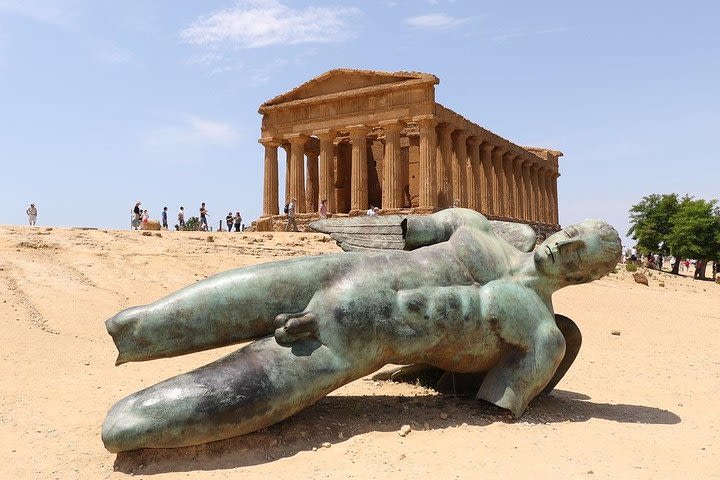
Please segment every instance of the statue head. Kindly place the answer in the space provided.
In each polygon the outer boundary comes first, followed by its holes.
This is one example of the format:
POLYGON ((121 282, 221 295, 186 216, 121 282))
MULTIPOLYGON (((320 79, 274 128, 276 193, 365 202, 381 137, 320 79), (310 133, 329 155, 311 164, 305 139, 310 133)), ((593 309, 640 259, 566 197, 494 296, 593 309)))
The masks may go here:
POLYGON ((553 234, 537 247, 534 254, 534 260, 536 268, 541 275, 557 279, 561 285, 580 284, 601 278, 613 270, 620 258, 621 252, 621 242, 618 234, 612 226, 602 220, 588 220, 565 228, 553 234))

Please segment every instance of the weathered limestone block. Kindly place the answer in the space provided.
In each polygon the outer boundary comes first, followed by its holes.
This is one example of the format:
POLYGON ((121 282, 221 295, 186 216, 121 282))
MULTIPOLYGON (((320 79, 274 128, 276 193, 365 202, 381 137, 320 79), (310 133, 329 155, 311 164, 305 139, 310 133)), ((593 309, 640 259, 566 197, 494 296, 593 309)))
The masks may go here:
POLYGON ((641 272, 636 272, 634 273, 633 274, 633 279, 634 279, 636 283, 640 283, 645 285, 648 286, 649 282, 647 276, 641 272))
POLYGON ((264 232, 269 231, 273 231, 273 221, 272 217, 263 217, 254 222, 253 222, 255 227, 255 231, 260 231, 264 232))
POLYGON ((161 230, 161 224, 159 221, 155 220, 149 220, 146 222, 142 222, 141 225, 141 230, 148 230, 157 231, 161 230))

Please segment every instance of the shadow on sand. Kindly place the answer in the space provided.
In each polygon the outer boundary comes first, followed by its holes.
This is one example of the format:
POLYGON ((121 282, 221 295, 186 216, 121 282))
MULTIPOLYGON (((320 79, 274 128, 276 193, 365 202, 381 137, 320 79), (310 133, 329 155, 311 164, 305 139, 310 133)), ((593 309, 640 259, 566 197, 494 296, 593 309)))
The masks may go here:
POLYGON ((449 428, 464 424, 482 427, 497 422, 511 423, 518 422, 532 423, 581 422, 594 418, 623 423, 654 424, 678 424, 681 420, 679 416, 669 411, 653 407, 637 405, 594 403, 585 395, 556 389, 550 395, 537 398, 520 420, 513 419, 508 412, 492 405, 469 398, 439 395, 401 396, 330 396, 294 416, 268 428, 243 436, 197 446, 173 449, 149 449, 118 453, 113 468, 119 472, 148 475, 171 472, 227 469, 266 463, 320 446, 323 442, 338 443, 357 435, 375 431, 387 432, 396 431, 404 424, 411 424, 415 430, 449 428), (448 414, 445 420, 440 417, 441 412, 448 414))

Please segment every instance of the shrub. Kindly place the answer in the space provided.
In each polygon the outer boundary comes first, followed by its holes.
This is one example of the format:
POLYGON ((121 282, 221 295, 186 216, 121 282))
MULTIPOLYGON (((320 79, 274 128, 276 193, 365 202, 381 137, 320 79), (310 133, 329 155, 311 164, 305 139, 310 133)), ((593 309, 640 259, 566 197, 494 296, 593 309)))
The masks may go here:
POLYGON ((637 264, 632 262, 628 262, 627 264, 626 262, 626 271, 631 272, 636 272, 638 268, 637 264))

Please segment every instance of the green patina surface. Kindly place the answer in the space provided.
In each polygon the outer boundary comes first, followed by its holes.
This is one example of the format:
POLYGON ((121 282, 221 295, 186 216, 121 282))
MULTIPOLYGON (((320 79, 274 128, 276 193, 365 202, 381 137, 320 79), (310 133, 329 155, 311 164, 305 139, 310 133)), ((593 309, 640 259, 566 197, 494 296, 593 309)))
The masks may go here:
MULTIPOLYGON (((534 243, 528 238, 500 238, 488 220, 473 210, 448 209, 429 216, 408 218, 402 229, 406 250, 360 251, 281 261, 225 272, 185 288, 151 304, 126 310, 105 322, 119 352, 117 364, 166 357, 252 340, 250 344, 213 363, 165 381, 120 400, 108 413, 101 435, 109 451, 187 446, 236 436, 263 428, 294 414, 345 383, 369 374, 386 364, 422 364, 430 368, 465 374, 476 381, 477 397, 521 415, 533 397, 556 384, 572 362, 579 346, 579 333, 556 319, 551 300, 552 293, 560 288, 601 278, 614 268, 620 256, 620 241, 614 229, 602 221, 589 220, 554 233, 533 251, 525 252, 534 243)), ((522 237, 532 234, 522 227, 513 234, 522 237)), ((315 226, 320 230, 332 228, 332 222, 315 226)))

